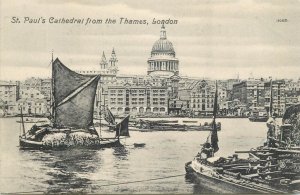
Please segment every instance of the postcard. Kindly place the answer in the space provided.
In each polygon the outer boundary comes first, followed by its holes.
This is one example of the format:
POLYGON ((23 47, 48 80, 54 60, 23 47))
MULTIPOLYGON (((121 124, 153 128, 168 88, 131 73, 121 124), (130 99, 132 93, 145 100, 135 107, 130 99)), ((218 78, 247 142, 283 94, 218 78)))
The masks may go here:
POLYGON ((300 0, 294 0, 201 0, 195 1, 185 0, 143 1, 137 0, 113 1, 79 0, 1 0, 0 6, 0 194, 60 194, 64 193, 97 194, 183 194, 300 193, 300 65, 300 0))

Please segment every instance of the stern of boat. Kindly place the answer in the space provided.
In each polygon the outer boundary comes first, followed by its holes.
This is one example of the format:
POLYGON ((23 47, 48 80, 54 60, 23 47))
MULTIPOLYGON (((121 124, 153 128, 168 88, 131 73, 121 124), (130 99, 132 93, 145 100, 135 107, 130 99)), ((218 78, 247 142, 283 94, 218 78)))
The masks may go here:
POLYGON ((188 161, 190 162, 185 163, 185 170, 187 174, 189 174, 193 172, 194 171, 192 167, 191 168, 192 161, 188 161))

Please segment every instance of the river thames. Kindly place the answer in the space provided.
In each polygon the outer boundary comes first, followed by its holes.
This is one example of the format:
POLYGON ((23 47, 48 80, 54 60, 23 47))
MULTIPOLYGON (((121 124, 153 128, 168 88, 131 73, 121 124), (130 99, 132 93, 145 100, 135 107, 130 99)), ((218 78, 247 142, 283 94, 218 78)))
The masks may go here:
MULTIPOLYGON (((185 172, 184 165, 194 157, 200 149, 200 144, 204 143, 210 133, 203 131, 162 131, 144 132, 134 131, 130 132, 130 137, 122 140, 124 147, 118 148, 110 148, 98 150, 73 149, 61 151, 31 151, 19 150, 18 145, 18 138, 20 131, 20 124, 16 122, 17 118, 0 118, 1 131, 0 188, 0 193, 47 193, 72 192, 95 193, 195 193, 209 193, 204 189, 194 184, 184 177, 185 172), (134 143, 145 143, 145 147, 134 147, 134 143)), ((218 119, 217 122, 222 122, 222 130, 218 132, 219 140, 219 150, 216 155, 226 157, 233 154, 237 150, 248 150, 261 144, 265 141, 267 129, 265 123, 259 123, 251 122, 247 119, 218 119)), ((102 136, 113 136, 112 133, 101 131, 102 136)), ((186 119, 189 120, 198 120, 203 123, 206 121, 210 122, 210 119, 186 119)))

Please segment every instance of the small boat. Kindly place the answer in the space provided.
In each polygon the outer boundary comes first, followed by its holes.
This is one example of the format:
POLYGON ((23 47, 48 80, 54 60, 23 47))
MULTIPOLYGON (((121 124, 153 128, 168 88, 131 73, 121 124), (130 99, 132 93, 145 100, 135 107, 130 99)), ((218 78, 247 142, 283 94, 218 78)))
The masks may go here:
POLYGON ((184 120, 181 122, 186 123, 197 123, 198 121, 197 120, 193 121, 188 121, 184 120))
POLYGON ((269 118, 268 113, 264 110, 254 110, 256 111, 252 111, 250 117, 249 115, 249 120, 252 122, 267 122, 269 118))
MULTIPOLYGON (((23 120, 24 123, 45 123, 50 122, 48 120, 39 118, 30 118, 28 117, 24 119, 23 120)), ((17 120, 16 122, 18 123, 22 123, 23 122, 21 120, 17 120)))
POLYGON ((114 126, 116 132, 116 136, 111 138, 103 138, 99 136, 93 124, 93 120, 94 106, 96 91, 100 76, 88 76, 79 74, 71 70, 61 63, 58 58, 54 61, 52 60, 52 99, 52 119, 51 124, 41 125, 34 124, 26 133, 24 125, 24 120, 21 107, 21 120, 23 127, 23 133, 19 138, 19 144, 21 149, 63 149, 71 147, 98 148, 120 146, 120 136, 129 136, 128 127, 129 119, 129 115, 120 122, 114 126))
POLYGON ((134 143, 134 147, 143 147, 147 144, 144 143, 134 143))
MULTIPOLYGON (((298 150, 292 149, 293 142, 287 145, 289 139, 293 136, 285 130, 281 131, 281 139, 279 143, 283 144, 277 148, 271 148, 267 146, 263 146, 247 151, 236 151, 236 154, 228 157, 219 157, 214 154, 219 151, 217 130, 213 130, 209 136, 206 143, 204 143, 201 151, 197 154, 193 160, 185 164, 186 176, 197 184, 206 188, 215 193, 267 193, 271 194, 276 193, 300 193, 300 151, 298 150), (239 158, 237 153, 249 153, 249 158, 239 158)), ((214 110, 214 117, 216 112, 214 110)), ((298 140, 293 141, 298 142, 298 140)))

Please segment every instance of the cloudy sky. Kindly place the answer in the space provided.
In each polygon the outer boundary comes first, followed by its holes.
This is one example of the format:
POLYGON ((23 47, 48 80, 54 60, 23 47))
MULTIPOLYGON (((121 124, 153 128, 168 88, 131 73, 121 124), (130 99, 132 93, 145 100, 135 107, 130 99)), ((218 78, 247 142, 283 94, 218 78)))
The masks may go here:
POLYGON ((111 0, 104 1, 88 0, 69 0, 62 1, 30 0, 26 1, 14 0, 0 0, 0 79, 20 80, 33 76, 45 77, 50 75, 51 50, 54 50, 54 56, 60 58, 62 62, 72 69, 90 69, 97 68, 103 50, 108 58, 114 46, 119 62, 119 74, 134 74, 145 75, 147 70, 147 63, 153 43, 159 38, 160 24, 152 24, 153 18, 178 20, 178 24, 166 25, 167 37, 173 44, 180 63, 180 74, 193 77, 228 78, 236 78, 238 74, 242 78, 248 78, 251 74, 255 77, 300 78, 300 0, 265 1, 245 0, 212 1, 188 0, 171 0, 167 1, 157 0, 146 1, 138 0, 117 1, 111 0), (147 20, 149 25, 111 24, 93 24, 89 25, 79 24, 49 24, 48 17, 72 19, 71 18, 85 19, 89 18, 100 19, 112 18, 118 21, 120 17, 137 20, 147 20), (46 19, 46 23, 31 24, 22 22, 25 17, 46 19), (12 17, 18 17, 22 23, 12 23, 12 17), (278 22, 278 19, 287 19, 287 22, 278 22))

